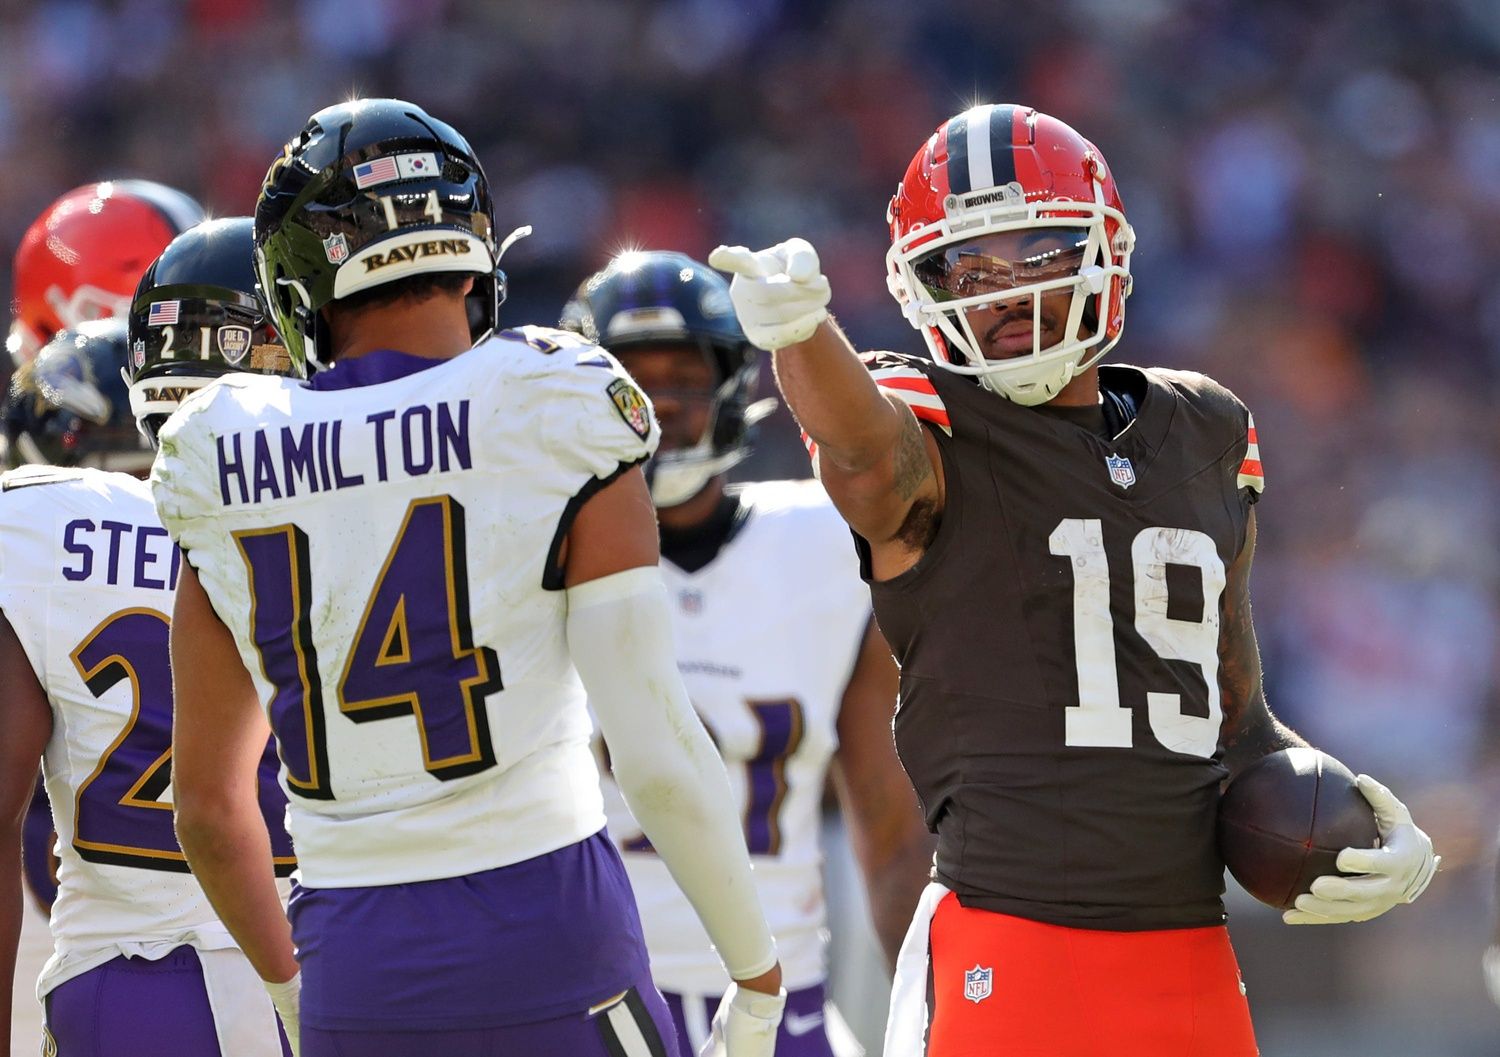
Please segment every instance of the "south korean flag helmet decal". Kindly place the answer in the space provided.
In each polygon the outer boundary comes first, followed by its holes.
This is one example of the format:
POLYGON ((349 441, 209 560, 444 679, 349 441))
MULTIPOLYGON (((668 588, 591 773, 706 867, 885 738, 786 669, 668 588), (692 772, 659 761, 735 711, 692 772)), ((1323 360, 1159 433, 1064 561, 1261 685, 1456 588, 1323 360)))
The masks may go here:
POLYGON ((614 257, 605 268, 584 281, 566 306, 559 327, 577 332, 613 353, 623 353, 633 347, 684 345, 699 349, 712 368, 714 382, 706 428, 692 447, 658 452, 645 468, 655 505, 665 509, 693 499, 711 479, 741 462, 750 452, 755 423, 775 409, 773 398, 752 402, 758 379, 759 352, 747 339, 735 315, 727 283, 717 271, 683 254, 664 251, 630 251, 614 257))
POLYGON ((142 432, 154 442, 160 427, 186 396, 224 374, 240 372, 281 375, 297 374, 257 291, 253 259, 253 221, 247 216, 204 221, 175 238, 151 264, 137 286, 128 317, 129 354, 124 368, 132 411, 142 432))
POLYGON ((469 144, 458 132, 411 103, 392 99, 362 99, 330 106, 314 114, 268 170, 258 201, 254 221, 256 265, 264 297, 294 363, 318 365, 328 339, 319 311, 330 302, 393 280, 436 271, 474 274, 470 308, 472 337, 477 341, 494 328, 505 280, 497 265, 501 250, 493 233, 493 209, 487 180, 469 144))

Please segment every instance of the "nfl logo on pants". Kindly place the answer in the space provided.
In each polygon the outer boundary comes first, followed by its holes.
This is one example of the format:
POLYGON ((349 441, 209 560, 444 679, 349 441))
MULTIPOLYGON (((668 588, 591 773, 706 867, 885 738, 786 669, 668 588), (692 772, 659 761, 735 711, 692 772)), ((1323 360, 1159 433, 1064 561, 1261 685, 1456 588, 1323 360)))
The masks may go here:
POLYGON ((992 968, 986 967, 981 967, 976 964, 972 969, 965 972, 964 977, 965 998, 973 1002, 977 1003, 989 997, 992 991, 992 968))

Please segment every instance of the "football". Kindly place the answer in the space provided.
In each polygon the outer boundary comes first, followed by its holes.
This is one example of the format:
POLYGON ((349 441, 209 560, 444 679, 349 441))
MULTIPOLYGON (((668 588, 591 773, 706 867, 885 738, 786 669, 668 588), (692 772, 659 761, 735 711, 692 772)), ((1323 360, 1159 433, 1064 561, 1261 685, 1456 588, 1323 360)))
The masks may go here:
POLYGON ((1290 908, 1318 876, 1337 872, 1337 853, 1347 847, 1374 847, 1378 842, 1378 830, 1373 810, 1357 788, 1355 777, 1340 761, 1317 749, 1294 746, 1265 756, 1238 774, 1225 790, 1219 804, 1217 829, 1220 852, 1231 874, 1254 898, 1279 909, 1290 908))

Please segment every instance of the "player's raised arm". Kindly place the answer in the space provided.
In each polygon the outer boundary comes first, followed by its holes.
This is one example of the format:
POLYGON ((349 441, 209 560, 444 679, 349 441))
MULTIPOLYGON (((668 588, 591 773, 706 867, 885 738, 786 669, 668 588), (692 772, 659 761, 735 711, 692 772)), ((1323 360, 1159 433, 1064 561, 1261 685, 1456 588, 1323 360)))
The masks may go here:
POLYGON ((715 1019, 714 1036, 729 1048, 705 1051, 735 1057, 770 1056, 785 1000, 775 946, 754 889, 749 859, 723 764, 692 708, 676 666, 666 593, 657 567, 658 541, 654 507, 641 470, 633 467, 582 505, 568 533, 564 572, 568 596, 568 647, 610 748, 614 774, 636 818, 698 914, 736 986, 731 987, 715 1019))
POLYGON ((0 612, 0 684, 6 688, 0 703, 0 1039, 10 1039, 14 974, 23 910, 20 863, 23 822, 32 797, 37 767, 50 735, 52 724, 51 709, 13 628, 0 612))
POLYGON ((752 343, 772 351, 777 382, 791 410, 815 447, 820 479, 852 529, 877 545, 898 536, 918 502, 941 503, 940 463, 935 444, 907 407, 883 395, 839 327, 828 316, 829 286, 814 248, 806 240, 795 238, 756 253, 742 247, 718 247, 708 260, 713 266, 734 273, 730 292, 741 324, 752 343))

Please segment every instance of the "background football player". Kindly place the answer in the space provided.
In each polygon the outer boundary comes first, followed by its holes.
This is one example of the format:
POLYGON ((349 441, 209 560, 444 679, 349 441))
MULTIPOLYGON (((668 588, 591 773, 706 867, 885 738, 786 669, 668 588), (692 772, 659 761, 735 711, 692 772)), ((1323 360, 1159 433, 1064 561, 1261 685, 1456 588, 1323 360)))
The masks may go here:
MULTIPOLYGON (((0 834, 11 862, 20 854, 17 822, 40 758, 60 838, 59 888, 49 921, 55 948, 37 983, 52 1053, 230 1053, 269 1057, 284 1052, 271 1004, 190 872, 172 829, 170 732, 172 712, 167 625, 181 558, 157 518, 143 477, 153 458, 149 438, 181 392, 248 363, 225 348, 268 344, 266 320, 255 299, 249 219, 199 224, 171 243, 141 281, 141 288, 171 298, 171 321, 144 308, 130 319, 89 321, 57 334, 19 373, 8 425, 19 448, 40 462, 0 476, 0 644, 0 803, 6 823, 0 834), (173 389, 144 391, 160 372, 174 375, 173 389)), ((294 863, 281 820, 286 800, 275 782, 275 759, 263 733, 255 802, 275 838, 277 873, 288 874, 294 863)), ((16 871, 0 871, 11 889, 0 901, 0 974, 5 977, 3 1033, 10 1033, 9 999, 21 910, 16 871)))
POLYGON ((177 705, 174 744, 178 836, 214 904, 287 1014, 300 1007, 302 1055, 664 1055, 675 1033, 652 980, 627 877, 607 836, 583 687, 611 743, 615 773, 643 826, 695 906, 736 985, 721 1007, 717 1030, 731 1057, 770 1054, 785 995, 724 772, 675 672, 652 505, 640 468, 658 440, 649 404, 609 354, 565 332, 532 327, 492 334, 503 279, 487 181, 466 140, 450 127, 406 101, 363 99, 318 111, 269 169, 255 219, 260 281, 293 358, 325 364, 309 384, 248 377, 223 381, 187 402, 165 428, 152 482, 159 512, 186 554, 172 629, 177 705), (265 706, 280 746, 300 874, 287 922, 275 897, 264 825, 246 794, 265 706))
POLYGON ((154 181, 127 179, 88 184, 65 193, 43 210, 22 236, 14 257, 11 303, 14 314, 5 344, 15 364, 32 358, 58 331, 94 319, 124 315, 140 277, 150 263, 174 237, 204 218, 202 208, 189 195, 154 181))
MULTIPOLYGON (((203 218, 200 205, 183 192, 153 181, 129 179, 92 183, 67 192, 46 207, 27 228, 18 245, 13 261, 11 303, 13 315, 6 336, 7 355, 0 358, 0 392, 8 393, 12 369, 32 359, 58 331, 94 319, 123 315, 143 271, 174 237, 203 218)), ((39 781, 24 823, 23 856, 27 886, 40 908, 48 910, 56 893, 52 847, 52 819, 39 781)), ((14 467, 36 459, 12 449, 9 433, 25 436, 18 427, 0 438, 0 463, 14 467)), ((7 405, 7 414, 19 413, 19 405, 7 405)))
MULTIPOLYGON (((879 620, 903 667, 896 744, 938 838, 935 878, 909 931, 893 992, 886 1053, 981 1053, 1255 1055, 1256 1045, 1224 919, 1214 820, 1220 782, 1264 754, 1304 742, 1266 709, 1247 586, 1263 475, 1253 420, 1235 396, 1200 374, 1095 364, 1120 339, 1134 237, 1101 152, 1062 122, 1023 106, 983 105, 947 120, 916 154, 890 206, 889 287, 926 341, 932 360, 883 353, 859 358, 826 313, 830 290, 812 246, 798 238, 761 252, 720 247, 710 261, 736 273, 731 292, 749 338, 774 351, 778 383, 809 438, 823 483, 854 531, 879 620)), ((1323 876, 1285 917, 1290 922, 1362 921, 1419 896, 1436 869, 1431 843, 1388 790, 1363 775, 1359 784, 1380 820, 1381 848, 1343 850, 1338 865, 1357 876, 1323 876)))
MULTIPOLYGON (((735 318, 726 281, 707 266, 677 252, 624 253, 581 285, 562 322, 612 352, 649 396, 661 425, 662 443, 645 471, 657 509, 678 664, 693 703, 727 763, 762 902, 776 939, 789 999, 776 1052, 788 1055, 832 1054, 831 1033, 847 1049, 853 1038, 826 1001, 827 941, 820 832, 822 793, 831 774, 864 876, 880 938, 892 962, 926 879, 932 846, 890 738, 898 672, 871 616, 846 527, 816 481, 762 482, 727 490, 725 473, 748 454, 752 421, 768 408, 753 405, 759 356, 735 318)), ((697 1050, 728 981, 689 904, 610 782, 605 783, 611 835, 620 847, 640 909, 654 976, 690 1049, 697 1050)))

